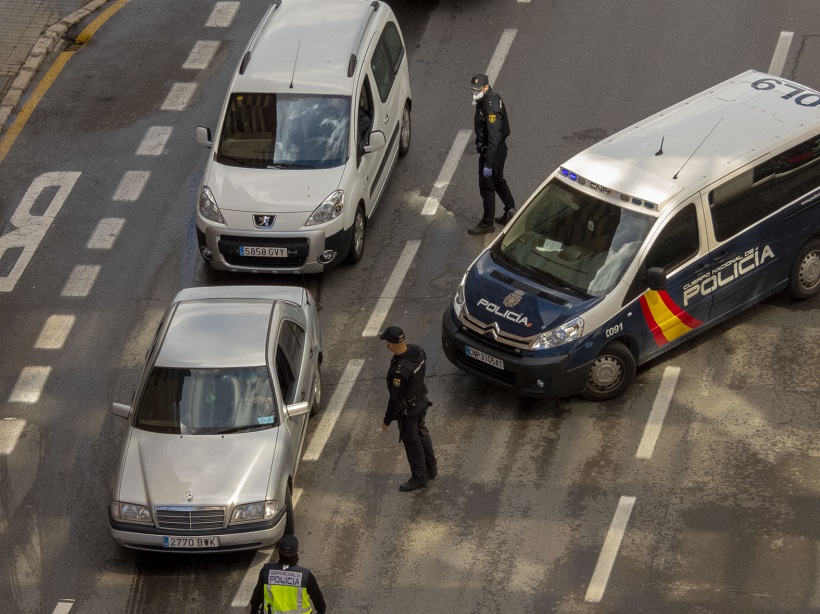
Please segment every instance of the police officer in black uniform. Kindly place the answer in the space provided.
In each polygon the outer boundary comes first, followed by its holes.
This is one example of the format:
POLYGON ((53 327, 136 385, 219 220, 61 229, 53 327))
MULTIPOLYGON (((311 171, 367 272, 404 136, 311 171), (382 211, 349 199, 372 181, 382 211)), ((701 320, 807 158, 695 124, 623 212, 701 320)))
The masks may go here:
POLYGON ((266 563, 260 571, 257 582, 251 598, 250 614, 275 614, 294 611, 319 614, 326 614, 326 603, 315 576, 308 568, 298 565, 299 543, 295 535, 285 534, 276 545, 279 558, 278 563, 266 563))
POLYGON ((506 107, 499 95, 492 90, 487 75, 478 74, 472 77, 470 87, 476 106, 474 121, 476 150, 479 155, 479 186, 483 204, 483 216, 475 227, 468 229, 468 233, 474 235, 495 232, 494 221, 504 225, 511 219, 515 212, 514 200, 503 174, 507 151, 506 139, 510 133, 509 120, 506 107), (495 193, 499 196, 504 206, 504 211, 499 217, 495 217, 495 193))
POLYGON ((387 384, 390 397, 381 428, 387 433, 391 421, 398 420, 400 440, 404 445, 412 476, 408 481, 400 485, 399 491, 407 492, 426 487, 429 479, 434 479, 437 474, 437 463, 428 429, 425 425, 426 411, 431 404, 427 398, 427 389, 424 383, 426 360, 425 352, 416 344, 407 344, 402 329, 396 326, 390 326, 378 337, 387 342, 387 347, 393 354, 387 376, 387 384))

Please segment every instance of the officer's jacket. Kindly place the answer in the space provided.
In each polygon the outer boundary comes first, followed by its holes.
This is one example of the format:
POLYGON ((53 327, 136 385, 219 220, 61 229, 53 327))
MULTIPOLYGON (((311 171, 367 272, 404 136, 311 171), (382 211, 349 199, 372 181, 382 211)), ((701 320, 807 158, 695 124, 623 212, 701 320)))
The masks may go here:
POLYGON ((507 109, 500 96, 490 88, 476 105, 474 120, 477 150, 486 147, 484 166, 494 168, 498 148, 510 134, 509 119, 507 113, 507 109))
POLYGON ((261 602, 265 603, 263 609, 264 614, 310 614, 314 612, 318 614, 324 614, 326 607, 323 595, 313 574, 308 568, 297 565, 287 565, 280 563, 267 563, 260 571, 258 582, 251 600, 251 612, 255 612, 261 602))
POLYGON ((420 347, 414 344, 408 344, 406 353, 392 357, 387 376, 387 385, 390 397, 383 422, 388 425, 394 420, 398 419, 407 405, 407 415, 411 416, 420 414, 427 409, 426 402, 426 388, 424 381, 426 366, 426 355, 420 347))

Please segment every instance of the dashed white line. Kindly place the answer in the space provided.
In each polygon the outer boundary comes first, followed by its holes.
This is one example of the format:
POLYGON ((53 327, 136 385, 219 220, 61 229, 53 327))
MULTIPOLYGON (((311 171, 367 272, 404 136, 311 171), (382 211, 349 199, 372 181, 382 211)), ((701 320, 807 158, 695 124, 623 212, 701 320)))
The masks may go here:
POLYGON ((51 371, 51 367, 47 366, 29 366, 23 368, 8 399, 8 402, 33 404, 39 400, 43 389, 51 371))
POLYGON ((204 40, 196 42, 191 52, 182 67, 184 69, 202 70, 208 67, 219 46, 219 41, 204 40))
POLYGON ((636 456, 641 459, 650 459, 652 455, 664 421, 665 416, 672 399, 680 372, 680 367, 668 366, 665 370, 642 437, 636 456))
POLYGON ((70 297, 84 297, 89 295, 101 267, 100 265, 76 265, 72 271, 61 293, 61 296, 70 297))
POLYGON ((187 106, 189 101, 197 87, 197 83, 174 83, 165 100, 161 106, 161 110, 168 110, 173 111, 184 110, 187 106))
POLYGON ((271 555, 270 550, 259 550, 256 553, 235 595, 231 605, 232 608, 248 608, 250 600, 258 578, 258 570, 270 559, 271 555))
POLYGON ((237 1, 221 1, 216 3, 205 25, 207 27, 228 27, 232 22, 236 13, 240 3, 237 1))
POLYGON ((784 69, 789 49, 792 43, 794 33, 789 31, 782 31, 779 36, 778 42, 767 73, 778 76, 781 76, 784 69))
POLYGON ((57 350, 61 349, 64 345, 68 335, 72 328, 76 319, 75 315, 51 315, 46 321, 37 340, 34 345, 35 349, 48 349, 57 350))
POLYGON ((618 505, 600 554, 584 600, 591 602, 600 602, 602 598, 625 532, 636 498, 629 496, 621 496, 618 505))
MULTIPOLYGON (((117 188, 113 197, 113 201, 128 202, 133 202, 138 200, 150 176, 150 171, 127 171, 123 176, 117 188)), ((164 149, 164 140, 162 146, 164 149)), ((170 136, 170 128, 168 133, 170 136)))
POLYGON ((74 600, 65 599, 59 601, 52 614, 68 614, 74 604, 74 600))
POLYGON ((168 126, 153 126, 148 129, 136 152, 136 155, 157 156, 164 153, 165 146, 172 132, 173 128, 168 126))
POLYGON ((437 211, 445 192, 451 181, 471 134, 470 130, 463 130, 458 133, 438 176, 429 196, 422 210, 422 215, 434 215, 437 211))
POLYGON ((500 38, 486 72, 491 85, 494 85, 502 66, 511 47, 513 41, 517 33, 517 29, 505 29, 500 38))
POLYGON ((125 219, 121 218, 104 218, 99 221, 86 246, 89 249, 111 249, 125 223, 125 219))
POLYGON ((0 456, 7 456, 11 454, 15 447, 26 424, 25 420, 14 418, 3 418, 0 422, 0 456))
POLYGON ((414 240, 407 242, 391 275, 362 334, 363 337, 377 335, 401 286, 407 272, 420 245, 420 241, 414 240))

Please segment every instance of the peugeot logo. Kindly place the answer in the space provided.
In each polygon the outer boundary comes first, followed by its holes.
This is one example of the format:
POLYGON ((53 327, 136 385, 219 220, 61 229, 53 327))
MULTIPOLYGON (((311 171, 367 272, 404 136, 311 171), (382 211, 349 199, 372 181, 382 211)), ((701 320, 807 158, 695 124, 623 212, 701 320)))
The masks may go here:
POLYGON ((187 491, 186 493, 186 497, 188 502, 192 502, 194 497, 193 493, 191 491, 187 491))
POLYGON ((253 215, 253 222, 255 227, 258 228, 267 229, 272 227, 274 223, 276 215, 261 214, 259 215, 253 215))

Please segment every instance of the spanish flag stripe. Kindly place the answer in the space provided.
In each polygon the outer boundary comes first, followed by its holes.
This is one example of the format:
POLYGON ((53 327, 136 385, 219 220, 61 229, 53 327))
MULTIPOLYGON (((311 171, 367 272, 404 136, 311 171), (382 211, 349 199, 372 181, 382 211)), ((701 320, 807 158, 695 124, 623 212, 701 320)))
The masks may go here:
POLYGON ((701 326, 702 322, 693 317, 685 311, 680 308, 672 299, 667 292, 664 290, 658 293, 661 299, 668 309, 676 316, 687 326, 691 329, 701 326))
POLYGON ((650 331, 653 335, 657 344, 661 346, 667 343, 667 340, 663 334, 663 332, 658 325, 648 303, 646 294, 641 296, 639 300, 642 310, 645 319, 650 331))

